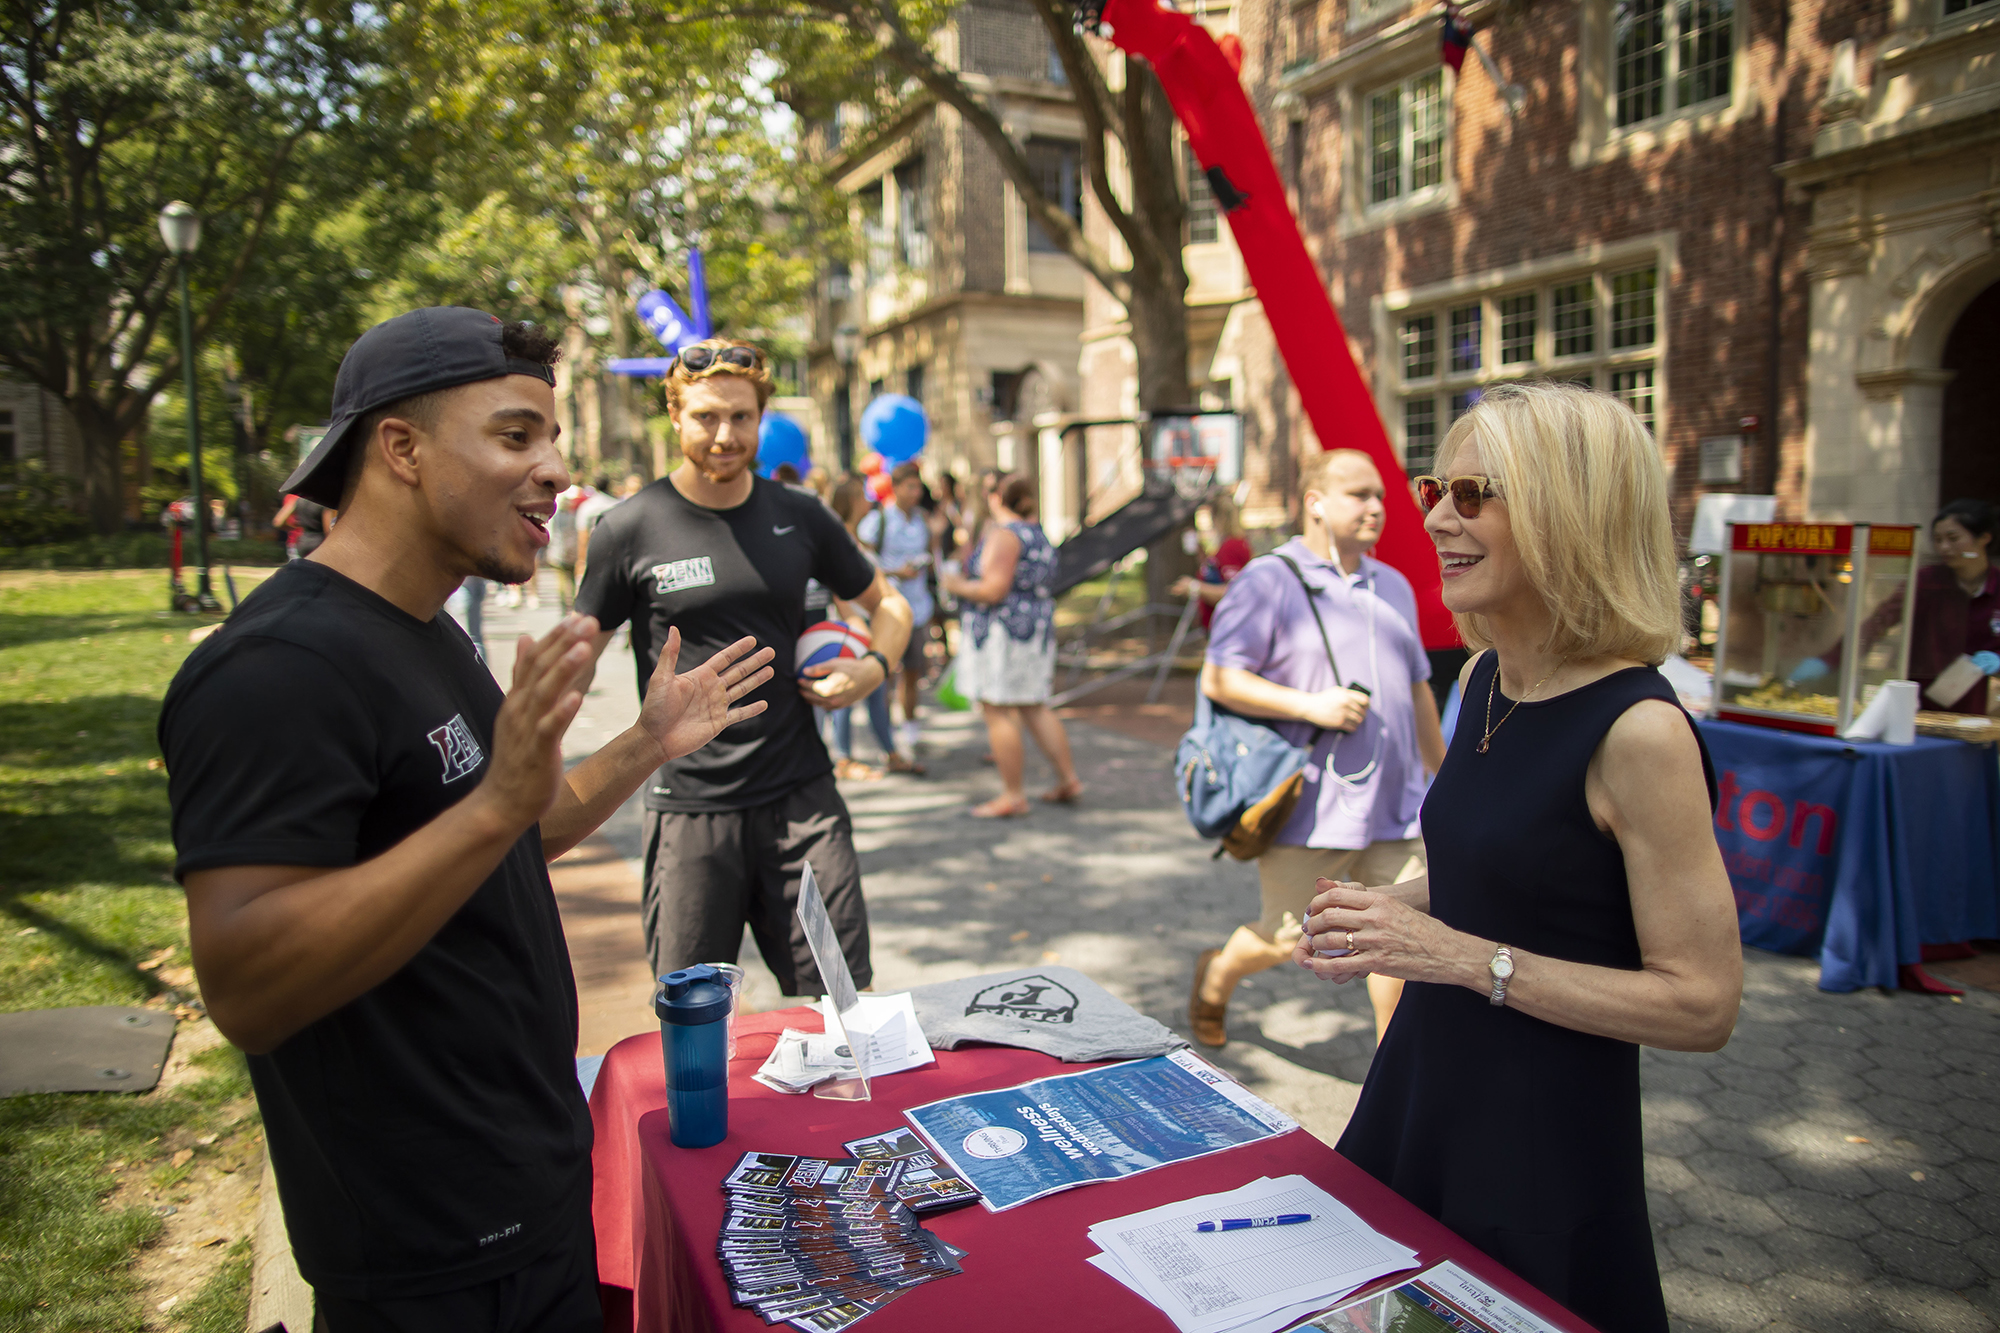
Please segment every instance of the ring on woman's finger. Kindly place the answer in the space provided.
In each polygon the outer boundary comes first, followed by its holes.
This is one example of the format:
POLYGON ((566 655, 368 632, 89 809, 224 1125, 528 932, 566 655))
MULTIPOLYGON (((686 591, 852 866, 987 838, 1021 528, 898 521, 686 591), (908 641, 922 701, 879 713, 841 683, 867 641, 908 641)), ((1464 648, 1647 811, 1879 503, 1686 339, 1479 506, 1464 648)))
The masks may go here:
POLYGON ((1349 952, 1356 952, 1355 933, 1351 930, 1345 932, 1346 945, 1349 952))

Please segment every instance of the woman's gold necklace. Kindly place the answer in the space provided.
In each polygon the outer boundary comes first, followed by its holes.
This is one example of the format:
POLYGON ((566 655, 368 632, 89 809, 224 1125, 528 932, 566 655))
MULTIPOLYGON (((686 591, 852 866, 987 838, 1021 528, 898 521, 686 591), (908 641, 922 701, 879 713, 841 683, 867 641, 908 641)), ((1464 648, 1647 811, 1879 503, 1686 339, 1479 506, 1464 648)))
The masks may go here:
POLYGON ((1489 696, 1486 712, 1486 731, 1477 748, 1478 753, 1487 753, 1493 736, 1518 707, 1550 680, 1562 669, 1563 663, 1559 662, 1552 670, 1514 702, 1496 725, 1492 719, 1492 709, 1500 672, 1497 665, 1489 686, 1489 696))

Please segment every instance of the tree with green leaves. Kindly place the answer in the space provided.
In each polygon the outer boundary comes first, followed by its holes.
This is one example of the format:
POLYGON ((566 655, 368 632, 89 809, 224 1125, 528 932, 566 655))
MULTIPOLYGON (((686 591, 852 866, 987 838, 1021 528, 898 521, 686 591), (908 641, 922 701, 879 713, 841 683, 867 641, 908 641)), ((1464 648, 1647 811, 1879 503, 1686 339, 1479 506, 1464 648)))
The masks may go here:
POLYGON ((117 527, 121 508, 120 441, 142 426, 155 396, 181 378, 173 263, 157 231, 157 210, 172 198, 188 201, 203 218, 202 244, 189 264, 197 342, 215 335, 253 274, 285 209, 338 199, 377 172, 355 166, 398 156, 405 115, 394 82, 381 77, 379 12, 368 5, 331 0, 21 0, 0 32, 0 174, 0 262, 10 277, 0 288, 0 362, 64 400, 83 440, 86 508, 99 532, 117 527))
MULTIPOLYGON (((449 0, 398 16, 390 30, 401 51, 399 69, 416 70, 432 94, 433 123, 451 144, 439 154, 440 184, 466 228, 450 229, 396 287, 443 294, 467 264, 491 280, 518 282, 537 269, 535 282, 580 288, 617 358, 656 353, 633 314, 633 298, 650 287, 662 287, 687 304, 686 250, 702 249, 716 329, 782 342, 817 273, 814 238, 833 209, 831 191, 798 163, 788 116, 768 84, 778 66, 738 24, 659 24, 624 6, 589 7, 504 0, 449 0), (533 253, 497 238, 539 238, 533 253), (491 264, 510 250, 519 260, 491 264)), ((622 415, 606 431, 630 451, 642 445, 636 386, 621 380, 622 415)))
MULTIPOLYGON (((1082 163, 1093 195, 1131 259, 1121 267, 1043 188, 1020 141, 1012 136, 985 95, 939 55, 933 37, 951 9, 930 0, 749 0, 732 7, 728 0, 657 0, 661 24, 736 21, 758 32, 771 50, 804 48, 825 64, 827 43, 800 42, 799 30, 835 31, 849 59, 869 60, 957 111, 988 147, 1023 200, 1032 220, 1127 311, 1136 358, 1139 400, 1146 409, 1182 408, 1190 403, 1184 238, 1187 209, 1176 158, 1175 117, 1159 81, 1141 61, 1118 61, 1123 84, 1108 79, 1110 46, 1080 29, 1075 8, 1061 0, 1029 0, 1062 66, 1082 119, 1082 163)), ((792 77, 789 84, 810 91, 813 79, 792 77)))

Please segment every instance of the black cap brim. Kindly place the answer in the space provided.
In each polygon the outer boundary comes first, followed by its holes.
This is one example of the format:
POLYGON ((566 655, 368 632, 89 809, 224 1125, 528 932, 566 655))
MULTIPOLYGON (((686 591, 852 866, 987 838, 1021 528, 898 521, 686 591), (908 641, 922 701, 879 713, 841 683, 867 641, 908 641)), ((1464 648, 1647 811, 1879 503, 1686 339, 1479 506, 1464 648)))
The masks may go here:
POLYGON ((283 493, 294 494, 331 508, 339 508, 346 478, 349 448, 365 413, 351 413, 334 422, 311 452, 294 470, 283 485, 283 493))

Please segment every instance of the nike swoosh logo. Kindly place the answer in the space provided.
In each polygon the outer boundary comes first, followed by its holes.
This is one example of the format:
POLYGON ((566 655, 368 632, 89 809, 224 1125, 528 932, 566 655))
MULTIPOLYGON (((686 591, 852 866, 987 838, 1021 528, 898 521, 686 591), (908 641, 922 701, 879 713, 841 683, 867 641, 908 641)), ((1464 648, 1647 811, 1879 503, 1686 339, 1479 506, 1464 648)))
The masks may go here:
POLYGON ((789 525, 782 527, 774 526, 773 531, 775 535, 785 535, 795 530, 796 525, 789 525))

